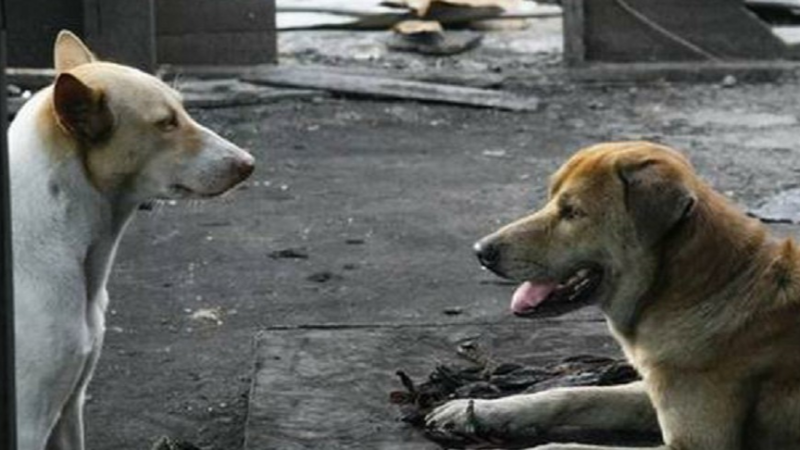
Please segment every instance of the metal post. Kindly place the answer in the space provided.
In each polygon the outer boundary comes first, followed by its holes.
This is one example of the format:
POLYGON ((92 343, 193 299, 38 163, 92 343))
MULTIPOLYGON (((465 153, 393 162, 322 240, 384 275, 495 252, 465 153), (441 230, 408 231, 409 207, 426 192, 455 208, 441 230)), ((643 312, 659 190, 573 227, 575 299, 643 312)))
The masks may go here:
POLYGON ((6 16, 5 0, 0 0, 0 449, 17 450, 16 431, 14 360, 13 292, 12 279, 10 200, 10 183, 7 147, 7 92, 5 78, 6 56, 6 16))

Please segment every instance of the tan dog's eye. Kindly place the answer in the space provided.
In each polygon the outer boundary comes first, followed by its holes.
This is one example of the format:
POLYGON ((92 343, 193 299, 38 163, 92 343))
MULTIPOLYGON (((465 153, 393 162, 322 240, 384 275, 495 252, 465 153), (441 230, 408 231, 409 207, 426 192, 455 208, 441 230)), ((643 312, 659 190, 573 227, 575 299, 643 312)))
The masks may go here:
POLYGON ((178 121, 177 116, 173 113, 168 117, 160 120, 155 123, 156 127, 160 130, 164 132, 168 132, 173 131, 178 128, 178 121))
POLYGON ((585 216, 585 213, 581 210, 572 205, 568 204, 561 204, 559 208, 559 214, 562 219, 567 220, 573 220, 585 216))

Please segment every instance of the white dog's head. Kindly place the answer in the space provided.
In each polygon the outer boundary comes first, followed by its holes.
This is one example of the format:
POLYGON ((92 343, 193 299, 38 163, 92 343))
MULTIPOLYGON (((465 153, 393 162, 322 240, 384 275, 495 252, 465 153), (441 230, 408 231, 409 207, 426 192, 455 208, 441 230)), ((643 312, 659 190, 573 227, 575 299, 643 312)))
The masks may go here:
POLYGON ((57 138, 65 141, 65 147, 79 152, 90 180, 102 192, 114 195, 123 195, 141 203, 152 199, 196 198, 220 195, 248 177, 254 169, 254 160, 251 155, 194 121, 183 108, 180 94, 155 77, 130 67, 98 61, 84 44, 73 34, 63 31, 58 36, 55 46, 55 67, 58 73, 52 92, 52 108, 46 108, 46 121, 55 118, 57 138))

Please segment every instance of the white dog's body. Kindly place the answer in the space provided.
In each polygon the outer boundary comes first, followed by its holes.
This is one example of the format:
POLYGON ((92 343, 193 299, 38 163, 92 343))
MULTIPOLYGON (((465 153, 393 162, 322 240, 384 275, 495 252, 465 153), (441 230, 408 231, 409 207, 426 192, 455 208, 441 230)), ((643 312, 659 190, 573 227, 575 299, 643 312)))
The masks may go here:
POLYGON ((155 78, 130 68, 96 61, 82 43, 69 33, 61 33, 56 45, 56 68, 61 72, 55 84, 36 94, 21 110, 9 128, 14 264, 19 450, 84 450, 82 411, 84 396, 102 346, 107 302, 106 284, 120 238, 139 204, 157 198, 203 197, 221 194, 248 176, 254 165, 250 155, 192 121, 182 108, 177 94, 155 78))
POLYGON ((84 392, 101 347, 104 333, 104 315, 108 300, 105 287, 116 244, 133 212, 134 204, 115 214, 82 174, 83 169, 79 160, 64 161, 56 170, 44 139, 31 128, 36 112, 48 98, 40 92, 19 114, 9 131, 12 177, 15 292, 17 343, 17 379, 19 404, 20 446, 22 450, 43 448, 43 441, 62 412, 79 416, 84 392), (58 186, 60 196, 51 195, 50 186, 58 186), (61 405, 65 398, 69 405, 61 405))

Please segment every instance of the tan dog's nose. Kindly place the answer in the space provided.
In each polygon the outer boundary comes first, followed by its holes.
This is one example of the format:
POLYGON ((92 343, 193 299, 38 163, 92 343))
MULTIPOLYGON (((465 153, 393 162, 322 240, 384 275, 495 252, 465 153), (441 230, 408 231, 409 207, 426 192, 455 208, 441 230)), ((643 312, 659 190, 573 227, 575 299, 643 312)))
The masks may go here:
POLYGON ((493 271, 496 271, 497 267, 496 267, 500 259, 500 253, 499 246, 495 243, 493 239, 485 238, 474 244, 473 248, 480 263, 486 268, 493 271))

